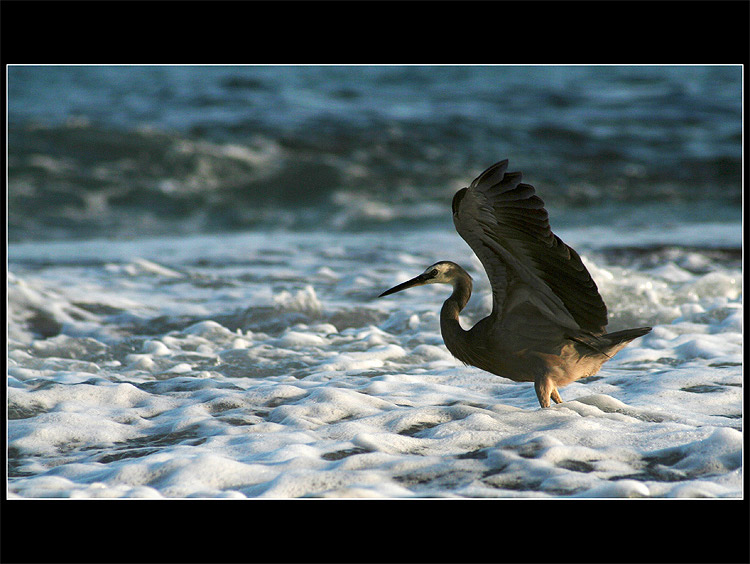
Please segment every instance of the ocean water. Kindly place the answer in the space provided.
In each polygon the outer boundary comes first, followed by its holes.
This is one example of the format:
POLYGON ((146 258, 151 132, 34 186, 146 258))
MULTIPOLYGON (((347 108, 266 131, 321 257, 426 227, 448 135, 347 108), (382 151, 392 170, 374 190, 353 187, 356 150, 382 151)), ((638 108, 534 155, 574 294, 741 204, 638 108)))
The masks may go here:
POLYGON ((736 66, 680 67, 410 67, 388 66, 354 67, 14 67, 8 69, 9 240, 187 234, 264 229, 368 230, 451 225, 444 212, 456 190, 491 164, 506 158, 541 190, 546 203, 555 207, 554 223, 628 222, 741 220, 742 67, 736 66))
POLYGON ((743 497, 743 339, 741 69, 736 67, 9 67, 7 489, 12 498, 736 498, 743 497), (451 225, 450 197, 486 167, 504 157, 545 199, 555 233, 579 251, 609 307, 610 331, 650 324, 654 331, 620 351, 598 374, 560 389, 564 403, 540 410, 532 385, 502 379, 456 361, 442 344, 438 316, 447 287, 427 286, 377 300, 376 295, 439 260, 454 260, 475 278, 474 294, 461 319, 467 328, 490 310, 489 284, 479 262, 451 225))

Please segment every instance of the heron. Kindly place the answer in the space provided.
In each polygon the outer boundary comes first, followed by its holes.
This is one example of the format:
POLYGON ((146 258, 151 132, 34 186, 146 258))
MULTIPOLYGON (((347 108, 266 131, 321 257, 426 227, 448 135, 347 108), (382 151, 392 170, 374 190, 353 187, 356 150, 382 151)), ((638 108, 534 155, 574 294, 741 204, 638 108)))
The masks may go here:
POLYGON ((453 221, 457 231, 477 256, 486 272, 492 291, 492 312, 466 331, 459 322, 459 314, 466 306, 472 292, 472 278, 464 268, 451 261, 436 262, 419 275, 383 292, 378 298, 425 284, 446 284, 453 287, 452 293, 443 304, 440 315, 440 329, 446 347, 460 362, 517 382, 532 382, 541 408, 563 402, 558 389, 580 379, 596 374, 602 365, 633 340, 650 332, 650 326, 605 333, 608 317, 607 308, 594 281, 577 252, 551 231, 548 212, 533 186, 522 182, 522 172, 508 172, 508 159, 488 167, 468 186, 457 191, 452 200, 453 221))

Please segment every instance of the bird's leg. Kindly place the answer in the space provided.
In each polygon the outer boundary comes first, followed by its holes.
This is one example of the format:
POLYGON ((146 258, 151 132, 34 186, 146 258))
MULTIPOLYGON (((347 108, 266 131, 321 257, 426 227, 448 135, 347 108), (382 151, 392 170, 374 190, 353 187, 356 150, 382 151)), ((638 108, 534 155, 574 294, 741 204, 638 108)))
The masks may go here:
POLYGON ((551 395, 551 399, 556 403, 562 403, 563 401, 556 387, 552 389, 551 395))
POLYGON ((550 407, 550 397, 552 396, 556 403, 559 403, 560 397, 552 380, 549 376, 546 375, 542 376, 537 376, 534 381, 534 385, 537 397, 542 408, 550 407))

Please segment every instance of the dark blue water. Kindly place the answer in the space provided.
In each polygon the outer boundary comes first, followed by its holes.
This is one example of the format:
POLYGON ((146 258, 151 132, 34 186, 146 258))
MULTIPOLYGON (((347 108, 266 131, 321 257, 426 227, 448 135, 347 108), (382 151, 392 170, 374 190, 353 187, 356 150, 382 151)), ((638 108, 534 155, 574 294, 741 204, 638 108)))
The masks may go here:
POLYGON ((553 225, 622 222, 633 224, 658 222, 737 221, 741 218, 741 66, 663 67, 410 67, 388 66, 362 67, 12 67, 8 69, 9 238, 13 241, 34 239, 112 237, 253 229, 325 229, 348 230, 450 224, 451 195, 493 162, 505 158, 535 186, 552 213, 553 225))

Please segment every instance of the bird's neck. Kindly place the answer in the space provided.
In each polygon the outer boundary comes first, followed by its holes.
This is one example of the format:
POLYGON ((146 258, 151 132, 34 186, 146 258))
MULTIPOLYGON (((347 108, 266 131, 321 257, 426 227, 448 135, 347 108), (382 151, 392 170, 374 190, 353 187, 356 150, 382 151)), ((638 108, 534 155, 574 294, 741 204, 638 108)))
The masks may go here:
POLYGON ((466 272, 462 272, 461 275, 456 277, 453 281, 453 292, 449 298, 444 302, 441 312, 441 321, 453 321, 458 322, 460 310, 463 310, 470 298, 472 290, 472 281, 470 276, 466 272))
POLYGON ((466 305, 470 297, 472 288, 472 282, 470 276, 464 272, 465 276, 457 277, 453 282, 453 293, 444 303, 441 310, 440 322, 441 332, 445 344, 449 351, 456 357, 464 362, 468 362, 468 357, 464 352, 467 347, 466 338, 467 332, 461 326, 459 320, 459 313, 466 305))

